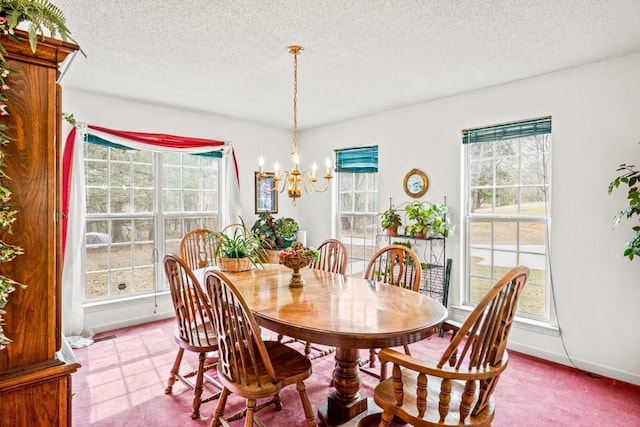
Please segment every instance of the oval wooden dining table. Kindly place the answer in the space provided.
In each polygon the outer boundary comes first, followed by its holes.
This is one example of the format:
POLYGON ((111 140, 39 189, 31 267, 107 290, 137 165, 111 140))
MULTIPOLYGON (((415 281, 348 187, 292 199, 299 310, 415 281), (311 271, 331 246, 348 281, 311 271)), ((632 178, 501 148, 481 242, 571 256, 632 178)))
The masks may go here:
POLYGON ((334 392, 329 394, 327 402, 318 409, 320 420, 326 425, 342 425, 363 417, 373 402, 360 392, 359 349, 394 347, 422 340, 430 336, 447 317, 447 310, 441 303, 422 294, 374 281, 306 268, 301 270, 305 286, 298 288, 288 287, 292 270, 278 264, 265 264, 263 268, 253 269, 244 272, 224 273, 240 291, 260 325, 275 332, 305 341, 336 347, 336 367, 333 373, 334 392))

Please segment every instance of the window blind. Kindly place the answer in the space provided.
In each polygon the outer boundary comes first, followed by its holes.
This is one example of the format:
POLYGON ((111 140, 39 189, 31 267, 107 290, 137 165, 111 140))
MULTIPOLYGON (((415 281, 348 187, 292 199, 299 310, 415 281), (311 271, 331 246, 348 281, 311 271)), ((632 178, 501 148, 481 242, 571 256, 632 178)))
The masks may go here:
POLYGON ((551 116, 541 118, 523 121, 508 123, 473 129, 466 129, 462 131, 462 143, 465 144, 477 143, 510 139, 546 134, 551 133, 551 116))
POLYGON ((369 146, 365 147, 359 147, 335 150, 336 154, 336 171, 339 172, 364 173, 373 172, 378 172, 378 146, 369 146))

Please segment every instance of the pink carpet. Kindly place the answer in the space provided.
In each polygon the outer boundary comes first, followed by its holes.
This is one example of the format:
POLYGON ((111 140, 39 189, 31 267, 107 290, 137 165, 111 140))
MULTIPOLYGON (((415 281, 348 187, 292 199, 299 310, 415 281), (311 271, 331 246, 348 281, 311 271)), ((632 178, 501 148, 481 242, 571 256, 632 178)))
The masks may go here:
MULTIPOLYGON (((73 376, 73 422, 75 426, 208 426, 217 401, 205 403, 201 408, 202 417, 198 420, 190 419, 193 392, 177 381, 172 395, 164 395, 167 378, 176 353, 173 337, 174 319, 99 334, 98 341, 89 347, 73 350, 82 366, 73 376)), ((573 426, 593 427, 640 426, 640 387, 607 378, 593 378, 578 370, 544 361, 510 351, 510 362, 495 392, 496 406, 495 426, 573 426)), ((305 426, 300 401, 294 385, 282 391, 283 410, 277 413, 270 407, 258 412, 258 418, 269 426, 305 426)), ((328 393, 333 390, 329 386, 333 362, 332 355, 314 361, 314 374, 307 382, 307 390, 314 409, 324 402, 328 393)), ((449 341, 436 337, 411 345, 413 355, 428 358, 437 358, 449 341)), ((228 401, 226 415, 243 408, 244 402, 231 395, 228 401)), ((371 396, 377 380, 364 374, 362 391, 371 396)), ((186 352, 183 362, 195 366, 196 357, 186 352)), ((243 425, 242 419, 233 425, 243 425)))

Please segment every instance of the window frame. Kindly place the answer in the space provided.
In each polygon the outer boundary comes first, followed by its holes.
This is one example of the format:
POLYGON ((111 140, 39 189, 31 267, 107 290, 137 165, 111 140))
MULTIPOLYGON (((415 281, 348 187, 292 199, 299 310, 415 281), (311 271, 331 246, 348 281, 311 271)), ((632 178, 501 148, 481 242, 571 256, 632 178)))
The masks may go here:
MULTIPOLYGON (((113 186, 110 180, 111 163, 112 161, 110 151, 104 160, 106 164, 107 177, 102 186, 107 188, 107 212, 97 213, 88 213, 88 205, 85 211, 85 224, 94 221, 106 221, 110 223, 117 220, 152 220, 153 226, 151 241, 153 248, 148 262, 143 265, 133 265, 120 269, 130 271, 132 290, 121 295, 114 293, 111 276, 112 262, 107 260, 106 269, 84 270, 83 275, 83 304, 111 302, 163 292, 169 290, 161 261, 167 252, 168 245, 174 248, 172 252, 177 250, 181 238, 186 232, 185 221, 199 219, 201 224, 208 219, 212 219, 211 223, 218 225, 220 220, 220 197, 224 183, 221 158, 195 155, 200 158, 212 159, 217 163, 210 168, 216 171, 217 188, 210 190, 218 193, 215 197, 218 205, 214 211, 202 210, 203 177, 201 173, 198 179, 199 203, 200 210, 185 211, 183 198, 181 199, 182 209, 178 211, 162 209, 165 195, 165 183, 163 153, 150 151, 151 155, 151 185, 153 194, 152 211, 136 212, 132 206, 130 211, 113 213, 109 201, 113 186), (99 273, 101 270, 108 273, 105 295, 87 299, 87 280, 90 273, 99 273), (136 283, 133 277, 137 269, 153 267, 151 289, 136 290, 136 283), (176 235, 181 237, 168 238, 166 224, 169 219, 180 219, 180 230, 176 235)), ((107 243, 99 246, 107 246, 107 258, 111 255, 112 238, 111 227, 107 225, 109 239, 107 243)), ((84 143, 99 146, 106 150, 122 150, 122 147, 110 146, 86 142, 84 143)), ((96 160, 85 156, 84 161, 88 181, 89 162, 96 160)), ((137 242, 132 235, 128 243, 132 246, 132 261, 134 256, 133 247, 137 242)), ((130 197, 134 197, 135 191, 133 183, 127 188, 130 197)), ((185 167, 193 169, 193 166, 185 165, 181 158, 180 169, 184 171, 185 167)), ((96 245, 88 245, 85 239, 83 250, 86 254, 87 246, 94 247, 96 245)), ((202 161, 199 161, 200 165, 197 169, 202 170, 202 161)), ((127 162, 131 165, 134 161, 130 158, 127 162)), ((184 153, 183 156, 194 154, 184 153)), ((180 191, 184 191, 183 184, 180 191)), ((93 187, 88 185, 88 189, 93 187)))
POLYGON ((333 228, 336 238, 345 244, 348 253, 347 274, 362 275, 370 258, 374 254, 377 247, 376 241, 379 230, 377 217, 379 198, 378 151, 378 146, 364 146, 335 150, 336 176, 333 214, 333 228), (362 224, 364 232, 362 237, 355 236, 354 233, 342 234, 342 223, 345 218, 351 219, 351 231, 353 231, 355 222, 362 224), (356 194, 364 194, 365 211, 355 211, 356 194), (342 201, 343 195, 348 193, 352 195, 351 210, 343 210, 342 201), (356 175, 364 175, 364 189, 356 188, 356 175), (343 182, 348 177, 352 181, 349 190, 343 190, 343 182), (371 229, 371 235, 366 234, 371 229))
MULTIPOLYGON (((472 211, 472 190, 479 190, 481 186, 472 186, 472 160, 479 162, 487 161, 487 157, 472 159, 471 148, 476 142, 465 143, 463 151, 464 160, 463 189, 464 210, 463 275, 464 279, 461 300, 464 306, 472 307, 476 305, 477 298, 472 297, 472 281, 482 279, 492 286, 502 275, 503 270, 512 268, 500 267, 496 262, 496 255, 515 257, 516 261, 512 267, 528 263, 521 261, 529 257, 543 257, 544 273, 538 274, 540 268, 532 268, 527 291, 532 292, 533 287, 542 287, 542 313, 538 315, 518 310, 517 315, 520 319, 548 324, 556 321, 551 308, 551 302, 553 289, 549 257, 551 212, 552 172, 551 168, 552 146, 551 121, 549 117, 547 122, 548 131, 542 131, 538 134, 533 133, 525 134, 519 138, 508 137, 503 139, 498 138, 489 141, 477 142, 495 144, 507 140, 518 139, 517 169, 518 173, 517 183, 511 185, 499 184, 496 172, 498 162, 494 144, 492 151, 491 162, 492 168, 491 184, 484 186, 492 191, 491 213, 480 213, 472 211), (538 153, 538 159, 543 162, 539 165, 542 171, 542 183, 534 184, 523 182, 523 160, 527 155, 522 148, 527 138, 546 138, 542 143, 543 150, 538 153), (487 259, 491 274, 484 277, 473 272, 473 251, 479 250, 481 245, 472 243, 472 234, 475 225, 480 225, 484 222, 490 224, 489 247, 482 249, 489 252, 487 259), (544 209, 542 215, 529 215, 521 212, 524 204, 523 193, 534 188, 543 192, 544 196, 541 202, 544 209), (497 190, 513 190, 517 194, 516 213, 497 213, 498 201, 497 190), (542 245, 522 244, 522 227, 540 225, 542 229, 539 235, 544 239, 542 245), (506 244, 496 237, 496 224, 513 224, 515 232, 512 236, 512 243, 506 244), (537 251, 536 246, 543 248, 537 251), (529 245, 532 249, 526 250, 529 245)), ((535 121, 524 121, 478 129, 487 129, 523 125, 535 121)), ((468 142, 467 135, 463 134, 463 141, 468 142)))

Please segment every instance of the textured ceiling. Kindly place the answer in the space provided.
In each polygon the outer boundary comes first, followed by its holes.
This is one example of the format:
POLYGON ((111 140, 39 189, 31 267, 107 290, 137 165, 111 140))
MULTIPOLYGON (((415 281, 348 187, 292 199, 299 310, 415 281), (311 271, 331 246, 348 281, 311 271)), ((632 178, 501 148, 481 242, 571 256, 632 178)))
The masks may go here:
POLYGON ((301 129, 327 124, 636 52, 640 52, 640 0, 505 0, 493 1, 443 0, 287 0, 193 0, 171 1, 143 0, 52 0, 65 15, 73 36, 88 56, 77 55, 63 78, 63 86, 212 113, 288 128, 292 128, 293 58, 285 48, 298 43, 306 49, 299 57, 298 123, 301 129))

